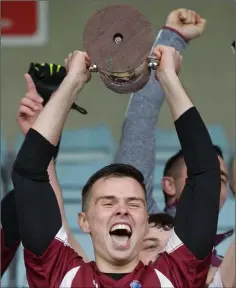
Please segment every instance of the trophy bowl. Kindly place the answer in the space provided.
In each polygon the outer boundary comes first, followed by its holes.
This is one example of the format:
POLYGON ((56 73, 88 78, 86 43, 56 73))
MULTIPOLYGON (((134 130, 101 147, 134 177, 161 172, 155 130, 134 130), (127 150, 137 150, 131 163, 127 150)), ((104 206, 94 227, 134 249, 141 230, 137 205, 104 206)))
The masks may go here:
POLYGON ((125 5, 108 6, 103 9, 96 12, 88 21, 84 31, 83 38, 84 48, 91 60, 93 65, 90 68, 91 71, 99 73, 102 80, 106 86, 114 92, 122 94, 135 92, 141 89, 148 81, 150 73, 150 68, 156 68, 155 62, 150 63, 148 57, 151 50, 153 41, 152 28, 149 22, 139 11, 132 7, 125 5))

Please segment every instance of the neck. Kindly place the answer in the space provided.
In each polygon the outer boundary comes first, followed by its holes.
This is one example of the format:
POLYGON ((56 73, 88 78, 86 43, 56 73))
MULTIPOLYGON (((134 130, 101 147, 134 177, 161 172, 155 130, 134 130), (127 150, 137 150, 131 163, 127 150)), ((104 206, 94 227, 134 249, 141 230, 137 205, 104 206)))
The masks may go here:
POLYGON ((98 255, 95 255, 95 259, 96 265, 100 272, 105 273, 112 273, 116 274, 123 273, 129 273, 133 271, 136 267, 138 265, 139 261, 138 257, 135 258, 130 261, 109 261, 103 258, 98 255))

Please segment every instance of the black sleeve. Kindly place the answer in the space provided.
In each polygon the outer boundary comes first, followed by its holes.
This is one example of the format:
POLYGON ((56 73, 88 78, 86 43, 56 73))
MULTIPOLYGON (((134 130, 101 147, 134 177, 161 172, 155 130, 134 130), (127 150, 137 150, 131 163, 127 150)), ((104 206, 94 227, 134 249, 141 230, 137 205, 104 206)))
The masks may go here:
POLYGON ((55 148, 55 151, 53 157, 55 162, 56 162, 60 148, 61 139, 61 135, 60 137, 57 145, 55 148))
POLYGON ((47 248, 61 227, 62 223, 59 207, 53 190, 50 184, 47 169, 50 162, 55 153, 55 146, 48 142, 44 137, 34 130, 30 129, 18 154, 13 167, 12 178, 15 191, 16 208, 17 212, 20 238, 22 239, 23 246, 37 256, 41 256, 47 248))
POLYGON ((20 241, 20 237, 18 227, 15 198, 15 192, 16 191, 12 190, 2 199, 1 204, 1 217, 2 227, 4 231, 5 245, 9 248, 10 248, 18 241, 20 241))
POLYGON ((211 252, 214 245, 217 228, 221 184, 220 171, 220 166, 217 155, 206 127, 195 107, 193 107, 184 113, 175 123, 177 133, 182 147, 187 170, 188 177, 176 211, 175 228, 175 232, 188 249, 194 254, 197 259, 201 260, 208 256, 211 252))

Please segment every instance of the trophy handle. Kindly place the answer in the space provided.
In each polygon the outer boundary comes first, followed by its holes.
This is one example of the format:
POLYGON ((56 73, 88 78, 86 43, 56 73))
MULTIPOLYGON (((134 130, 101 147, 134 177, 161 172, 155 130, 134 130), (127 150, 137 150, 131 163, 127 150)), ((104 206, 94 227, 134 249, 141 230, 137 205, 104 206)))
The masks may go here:
MULTIPOLYGON (((155 58, 150 56, 149 58, 148 56, 148 68, 155 70, 156 70, 158 65, 159 65, 159 61, 155 58)), ((91 72, 98 72, 97 64, 96 66, 95 64, 91 66, 90 65, 89 70, 91 72)))
POLYGON ((97 64, 96 66, 95 64, 91 66, 90 65, 89 70, 91 72, 98 72, 97 64))
POLYGON ((153 56, 149 56, 148 59, 148 67, 153 70, 156 70, 158 65, 159 65, 159 61, 154 57, 153 56))

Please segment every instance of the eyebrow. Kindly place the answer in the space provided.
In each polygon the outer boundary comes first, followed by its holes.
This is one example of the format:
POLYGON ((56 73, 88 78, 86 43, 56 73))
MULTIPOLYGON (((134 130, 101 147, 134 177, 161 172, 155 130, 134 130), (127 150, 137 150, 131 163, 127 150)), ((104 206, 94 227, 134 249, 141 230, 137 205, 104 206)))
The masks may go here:
MULTIPOLYGON (((96 203, 101 200, 114 200, 118 199, 116 197, 111 195, 106 195, 108 196, 104 196, 98 197, 95 203, 96 203)), ((146 204, 146 203, 142 198, 138 197, 129 197, 125 199, 129 201, 127 202, 134 201, 141 201, 145 206, 146 204)))

